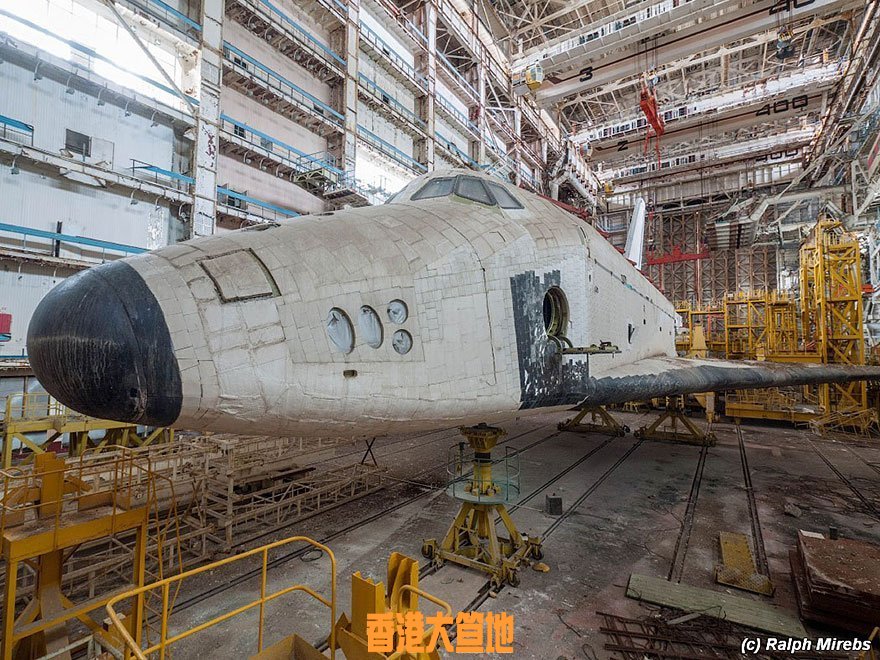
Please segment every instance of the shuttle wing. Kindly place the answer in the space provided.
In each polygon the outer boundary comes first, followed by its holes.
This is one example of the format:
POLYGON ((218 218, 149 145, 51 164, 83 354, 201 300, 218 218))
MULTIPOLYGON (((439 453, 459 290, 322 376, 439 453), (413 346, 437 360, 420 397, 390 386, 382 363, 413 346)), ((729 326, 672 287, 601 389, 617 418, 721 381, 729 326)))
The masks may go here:
POLYGON ((610 369, 589 379, 587 396, 580 405, 603 405, 661 397, 703 392, 808 385, 827 383, 844 383, 861 380, 880 380, 880 367, 868 366, 742 361, 669 357, 653 357, 610 369))

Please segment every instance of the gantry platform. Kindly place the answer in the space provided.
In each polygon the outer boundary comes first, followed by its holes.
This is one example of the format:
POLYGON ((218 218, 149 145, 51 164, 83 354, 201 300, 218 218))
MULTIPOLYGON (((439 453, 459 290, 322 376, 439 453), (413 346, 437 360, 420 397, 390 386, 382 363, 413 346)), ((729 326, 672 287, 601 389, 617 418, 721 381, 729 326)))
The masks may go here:
MULTIPOLYGON (((96 637, 111 643, 95 613, 117 595, 144 583, 148 523, 155 486, 149 466, 134 461, 131 456, 119 455, 110 463, 68 462, 50 453, 36 455, 33 471, 0 471, 3 489, 0 498, 0 549, 5 571, 0 659, 8 660, 49 655, 64 660, 71 658, 72 649, 69 624, 77 620, 96 637), (131 580, 112 589, 76 602, 64 590, 64 576, 68 561, 81 545, 134 531, 136 538, 129 569, 131 580), (20 571, 26 568, 35 574, 35 587, 26 598, 20 598, 18 591, 20 571)), ((139 598, 131 601, 130 612, 138 618, 144 602, 139 598)))
POLYGON ((18 440, 21 448, 25 448, 34 454, 42 454, 52 442, 66 434, 70 437, 69 455, 79 456, 88 449, 99 451, 110 446, 147 446, 161 442, 171 442, 174 438, 174 430, 166 428, 154 428, 142 436, 138 434, 138 427, 130 423, 97 419, 83 415, 65 406, 47 394, 38 392, 7 396, 4 416, 0 423, 0 433, 2 437, 2 468, 12 467, 14 442, 18 440), (27 434, 46 433, 47 439, 44 445, 32 441, 27 434), (105 437, 96 443, 88 437, 91 431, 106 431, 105 437))

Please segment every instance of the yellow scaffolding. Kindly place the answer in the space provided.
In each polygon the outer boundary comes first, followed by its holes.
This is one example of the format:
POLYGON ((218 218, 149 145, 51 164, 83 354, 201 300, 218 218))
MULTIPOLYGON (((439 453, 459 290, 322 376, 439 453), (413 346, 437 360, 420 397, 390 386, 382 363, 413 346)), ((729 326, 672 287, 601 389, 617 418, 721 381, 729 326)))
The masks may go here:
POLYGON ((765 356, 767 360, 786 362, 818 362, 818 354, 814 352, 808 352, 800 340, 797 300, 792 293, 773 291, 768 294, 766 304, 765 356))
MULTIPOLYGON (((781 292, 763 294, 764 321, 760 323, 754 316, 762 306, 754 301, 758 294, 738 294, 725 301, 729 358, 758 359, 782 362, 812 362, 859 365, 865 363, 860 246, 856 236, 845 231, 842 222, 820 218, 800 249, 800 290, 798 299, 781 292)), ((867 387, 863 381, 846 384, 827 384, 816 387, 744 391, 726 397, 726 413, 733 418, 773 419, 807 423, 817 432, 850 428, 866 434, 877 418, 867 405, 867 387)))
MULTIPOLYGON (((814 342, 822 363, 860 365, 865 363, 864 332, 860 245, 856 236, 845 231, 842 223, 836 220, 820 219, 802 246, 800 255, 801 303, 804 336, 808 343, 814 342)), ((826 413, 837 412, 857 412, 867 409, 867 387, 863 381, 844 384, 826 384, 819 387, 819 401, 826 413)))
POLYGON ((174 430, 167 428, 155 428, 143 436, 138 435, 137 426, 130 423, 96 419, 81 414, 65 406, 46 393, 36 392, 8 396, 5 403, 4 416, 0 423, 2 434, 2 468, 7 469, 13 465, 13 445, 16 440, 36 455, 45 452, 45 446, 33 442, 26 434, 47 433, 47 445, 64 434, 70 434, 69 456, 80 456, 87 450, 101 450, 113 446, 147 446, 161 442, 171 442, 174 438, 174 430), (105 437, 96 443, 89 438, 89 433, 96 430, 106 430, 105 437))
POLYGON ((759 349, 763 350, 765 346, 767 302, 767 294, 763 290, 754 292, 738 292, 727 296, 724 301, 725 352, 727 359, 754 359, 758 357, 759 349))
POLYGON ((706 347, 712 357, 726 357, 726 336, 724 322, 724 308, 722 304, 713 303, 693 305, 688 301, 676 303, 676 312, 681 316, 683 324, 687 331, 676 337, 676 349, 681 353, 689 353, 693 347, 694 329, 698 326, 702 326, 706 347))
MULTIPOLYGON (((149 464, 126 449, 117 447, 114 456, 86 457, 64 460, 49 452, 38 454, 31 469, 0 470, 0 550, 5 570, 0 659, 50 656, 70 658, 70 623, 78 621, 104 646, 115 643, 94 614, 120 593, 119 589, 91 595, 77 601, 64 589, 66 568, 77 549, 98 539, 113 538, 132 532, 137 535, 130 562, 130 579, 122 591, 144 585, 147 538, 152 512, 157 510, 156 476, 149 464), (34 573, 34 587, 25 598, 18 590, 20 571, 26 568, 34 573)), ((142 598, 131 601, 132 620, 137 620, 144 605, 142 598)), ((163 531, 174 535, 177 528, 163 531)))

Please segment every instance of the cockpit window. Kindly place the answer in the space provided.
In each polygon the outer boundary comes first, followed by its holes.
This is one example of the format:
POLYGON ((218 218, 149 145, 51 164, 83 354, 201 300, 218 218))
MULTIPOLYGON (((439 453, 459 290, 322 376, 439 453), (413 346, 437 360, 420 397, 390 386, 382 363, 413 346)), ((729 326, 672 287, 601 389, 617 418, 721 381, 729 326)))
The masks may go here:
POLYGON ((431 179, 409 198, 414 201, 448 196, 454 194, 460 197, 482 204, 490 206, 498 205, 506 209, 520 209, 525 208, 514 195, 501 185, 484 181, 474 176, 459 175, 454 177, 440 177, 431 179))
POLYGON ((501 208, 506 209, 520 209, 524 208, 517 198, 503 186, 495 183, 487 183, 490 189, 501 208))
POLYGON ((455 188, 455 194, 469 200, 488 205, 495 205, 495 201, 491 194, 484 185, 483 181, 475 177, 465 176, 458 176, 455 188))
POLYGON ((417 200, 434 198, 447 196, 452 193, 454 183, 455 179, 451 177, 441 177, 432 179, 429 181, 411 197, 411 200, 417 200))

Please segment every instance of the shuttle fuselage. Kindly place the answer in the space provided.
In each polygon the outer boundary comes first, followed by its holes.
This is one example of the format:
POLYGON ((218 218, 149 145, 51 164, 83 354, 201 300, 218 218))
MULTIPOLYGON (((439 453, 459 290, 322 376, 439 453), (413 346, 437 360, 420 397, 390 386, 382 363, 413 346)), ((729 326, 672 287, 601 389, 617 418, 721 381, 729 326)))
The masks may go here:
POLYGON ((29 352, 35 372, 49 392, 82 412, 102 417, 199 430, 304 435, 372 434, 505 419, 524 411, 576 404, 586 396, 589 378, 646 357, 674 355, 675 312, 672 304, 593 228, 544 199, 484 175, 455 170, 418 177, 386 205, 331 212, 187 241, 86 271, 53 290, 36 311, 29 332, 29 352), (563 346, 584 347, 605 342, 618 346, 619 352, 590 355, 562 354, 563 346))

